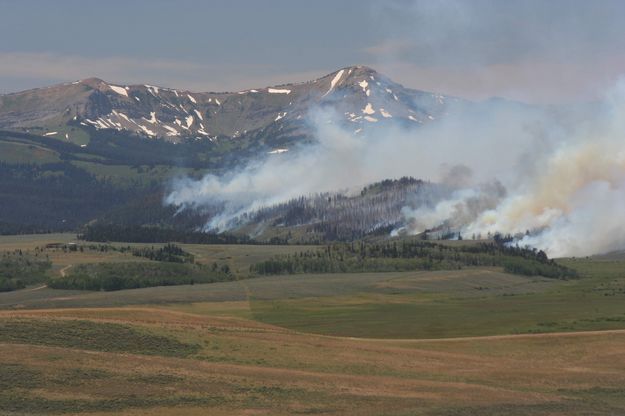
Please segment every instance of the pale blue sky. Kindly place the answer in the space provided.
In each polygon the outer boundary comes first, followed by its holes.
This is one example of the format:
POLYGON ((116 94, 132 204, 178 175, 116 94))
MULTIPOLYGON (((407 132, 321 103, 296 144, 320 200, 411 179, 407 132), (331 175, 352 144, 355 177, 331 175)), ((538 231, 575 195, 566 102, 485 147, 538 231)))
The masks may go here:
POLYGON ((349 65, 360 64, 370 65, 407 86, 475 98, 497 95, 537 102, 573 101, 596 98, 625 71, 625 1, 591 2, 576 0, 545 1, 451 0, 424 1, 322 0, 309 1, 287 0, 175 0, 99 0, 0 0, 0 92, 9 92, 94 76, 118 83, 146 83, 205 91, 234 90, 310 79, 349 65))

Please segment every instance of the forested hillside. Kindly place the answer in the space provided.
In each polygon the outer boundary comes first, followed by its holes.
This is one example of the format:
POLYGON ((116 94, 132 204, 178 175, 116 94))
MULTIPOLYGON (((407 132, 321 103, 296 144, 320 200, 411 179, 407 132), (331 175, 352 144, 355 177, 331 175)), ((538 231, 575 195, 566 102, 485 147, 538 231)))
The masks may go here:
POLYGON ((354 195, 348 192, 324 193, 296 198, 284 203, 266 207, 240 217, 233 222, 242 228, 248 223, 254 226, 268 226, 258 237, 294 227, 298 228, 298 235, 302 242, 343 241, 351 241, 370 235, 380 234, 387 235, 403 221, 402 209, 407 206, 418 206, 428 203, 447 191, 443 186, 410 177, 405 177, 398 179, 389 179, 366 186, 354 195))
POLYGON ((30 134, 0 131, 0 234, 11 234, 75 230, 86 223, 98 219, 124 224, 173 224, 179 227, 198 227, 202 220, 195 220, 192 212, 174 217, 175 207, 165 207, 162 202, 166 185, 171 178, 178 174, 198 176, 208 171, 217 172, 229 163, 230 158, 246 159, 245 150, 224 152, 218 143, 192 141, 175 145, 164 141, 143 139, 122 133, 109 134, 94 130, 88 146, 83 147, 55 139, 30 134))
MULTIPOLYGON (((0 95, 0 176, 0 234, 67 231, 95 222, 129 227, 148 226, 187 231, 202 230, 221 207, 181 211, 175 206, 164 206, 163 199, 173 178, 180 176, 198 178, 208 173, 223 177, 254 162, 290 155, 319 139, 311 115, 323 108, 356 137, 392 124, 417 128, 443 116, 453 107, 470 104, 457 98, 406 88, 366 66, 350 66, 313 80, 234 92, 193 92, 142 84, 118 85, 92 78, 14 93, 0 95)), ((413 193, 418 194, 432 186, 413 180, 373 187, 356 196, 343 192, 303 196, 276 206, 264 208, 236 219, 233 232, 266 241, 289 240, 307 241, 348 240, 391 229, 399 222, 402 203, 413 193), (289 228, 301 229, 289 237, 289 228)))
POLYGON ((566 279, 577 277, 575 272, 549 259, 544 252, 533 249, 505 245, 504 240, 496 239, 495 243, 475 243, 452 246, 417 240, 404 240, 381 243, 368 243, 364 241, 353 243, 328 245, 325 249, 304 251, 297 254, 276 256, 272 259, 251 265, 250 272, 262 275, 306 273, 386 272, 390 271, 435 270, 451 270, 474 266, 489 266, 502 267, 508 273, 532 276, 539 275, 550 278, 566 279))

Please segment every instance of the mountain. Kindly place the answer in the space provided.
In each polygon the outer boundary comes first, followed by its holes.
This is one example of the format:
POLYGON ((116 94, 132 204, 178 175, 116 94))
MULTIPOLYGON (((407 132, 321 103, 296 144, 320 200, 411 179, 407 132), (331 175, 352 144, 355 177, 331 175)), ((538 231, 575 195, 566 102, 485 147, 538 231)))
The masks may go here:
POLYGON ((81 145, 87 145, 92 131, 97 130, 125 132, 149 138, 157 138, 178 143, 188 138, 218 141, 244 138, 267 139, 270 148, 289 143, 289 139, 312 135, 305 118, 312 109, 331 107, 339 114, 342 122, 352 127, 356 134, 368 126, 393 120, 408 123, 425 124, 441 116, 446 110, 449 102, 458 99, 406 88, 366 66, 354 66, 341 69, 313 81, 232 92, 196 92, 146 85, 118 85, 94 78, 0 96, 0 129, 16 130, 69 141, 81 145))
MULTIPOLYGON (((444 116, 452 104, 461 101, 455 98, 406 88, 368 67, 353 65, 312 81, 225 93, 200 93, 146 85, 117 85, 95 78, 0 96, 0 233, 14 233, 73 230, 95 220, 126 226, 153 225, 187 230, 203 226, 211 212, 177 212, 177 208, 162 203, 170 178, 180 175, 198 178, 207 173, 221 175, 269 153, 281 153, 299 144, 314 140, 316 134, 308 116, 317 109, 328 109, 336 114, 330 121, 340 123, 355 135, 391 123, 405 123, 411 126, 426 124, 444 116)), ((358 199, 339 199, 340 203, 323 208, 319 197, 262 211, 255 221, 272 229, 274 224, 294 224, 317 223, 315 233, 344 236, 347 232, 366 233, 395 223, 370 214, 365 206, 371 201, 389 201, 388 197, 365 197, 361 205, 358 199), (356 206, 367 219, 345 232, 342 222, 356 206), (319 221, 323 217, 339 218, 336 223, 319 221)), ((382 210, 396 216, 400 205, 396 201, 382 210)))

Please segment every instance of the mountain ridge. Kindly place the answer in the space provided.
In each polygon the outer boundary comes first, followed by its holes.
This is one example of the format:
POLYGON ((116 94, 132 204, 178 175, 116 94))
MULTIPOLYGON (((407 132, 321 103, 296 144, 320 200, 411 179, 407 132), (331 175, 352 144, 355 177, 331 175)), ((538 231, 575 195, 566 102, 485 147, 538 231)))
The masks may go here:
POLYGON ((124 131, 150 138, 158 138, 176 142, 186 138, 214 140, 237 138, 264 130, 273 137, 285 135, 311 135, 303 121, 313 107, 333 107, 347 125, 353 124, 355 135, 368 125, 393 119, 408 123, 425 124, 445 113, 447 102, 458 98, 406 88, 367 66, 348 66, 313 80, 228 92, 199 92, 144 84, 118 85, 94 77, 72 82, 7 94, 0 96, 0 128, 33 132, 71 141, 77 136, 88 136, 89 129, 124 131))

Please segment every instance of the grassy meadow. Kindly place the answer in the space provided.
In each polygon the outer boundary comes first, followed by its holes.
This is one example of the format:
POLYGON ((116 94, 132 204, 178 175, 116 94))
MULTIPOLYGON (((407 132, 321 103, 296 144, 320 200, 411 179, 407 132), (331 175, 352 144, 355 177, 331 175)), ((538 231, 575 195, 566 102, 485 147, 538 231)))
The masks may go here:
MULTIPOLYGON (((367 273, 305 274, 249 277, 250 266, 273 256, 298 253, 302 246, 201 245, 178 244, 200 264, 227 264, 237 276, 235 280, 204 284, 150 287, 109 292, 52 289, 40 284, 0 294, 0 415, 68 414, 75 415, 265 414, 270 415, 316 414, 333 415, 609 415, 625 413, 625 256, 618 254, 590 258, 557 260, 578 272, 578 278, 565 280, 507 274, 499 267, 468 267, 456 270, 367 273)), ((0 251, 39 249, 52 263, 51 276, 59 277, 81 264, 131 262, 157 263, 121 251, 62 250, 61 245, 76 241, 72 234, 0 237, 0 251)), ((112 243, 117 248, 130 244, 112 243)))

